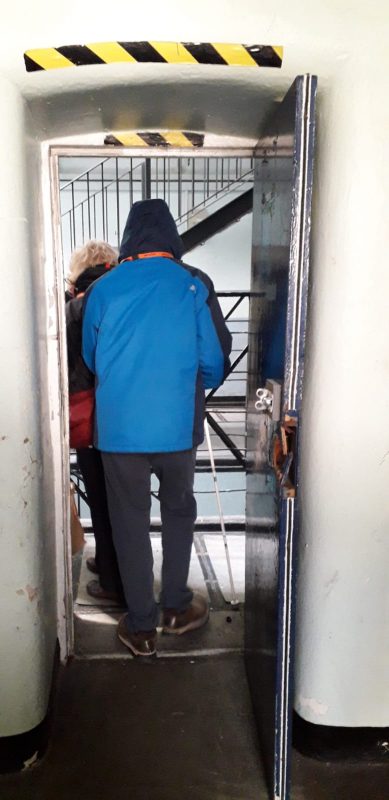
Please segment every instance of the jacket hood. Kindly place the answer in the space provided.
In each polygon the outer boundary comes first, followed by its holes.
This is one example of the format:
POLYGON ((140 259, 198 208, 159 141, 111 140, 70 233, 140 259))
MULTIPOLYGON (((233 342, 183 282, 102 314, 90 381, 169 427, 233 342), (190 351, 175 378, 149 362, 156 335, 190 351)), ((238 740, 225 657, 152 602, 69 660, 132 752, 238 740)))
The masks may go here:
POLYGON ((178 233, 175 222, 165 201, 161 199, 137 201, 132 207, 127 220, 122 239, 119 256, 119 261, 141 253, 162 251, 171 253, 175 258, 180 259, 184 250, 182 241, 178 233))

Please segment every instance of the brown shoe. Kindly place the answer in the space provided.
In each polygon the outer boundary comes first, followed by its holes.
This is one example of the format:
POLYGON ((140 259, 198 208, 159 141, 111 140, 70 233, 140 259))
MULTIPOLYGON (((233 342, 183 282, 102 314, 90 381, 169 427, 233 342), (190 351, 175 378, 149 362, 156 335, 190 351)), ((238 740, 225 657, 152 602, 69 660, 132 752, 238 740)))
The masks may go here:
POLYGON ((101 600, 105 600, 110 603, 116 605, 123 607, 123 603, 118 593, 105 590, 100 584, 98 580, 90 580, 86 586, 87 592, 93 598, 101 600))
POLYGON ((141 631, 130 633, 128 630, 126 622, 127 614, 125 614, 119 619, 117 634, 118 632, 118 637, 123 644, 130 649, 135 656, 144 656, 148 657, 156 655, 156 645, 157 633, 156 629, 149 631, 141 631))
POLYGON ((192 602, 186 611, 179 613, 173 609, 164 609, 163 614, 162 629, 164 633, 180 635, 192 630, 198 629, 207 623, 209 616, 209 608, 208 603, 204 597, 196 593, 193 598, 192 602))
POLYGON ((94 574, 98 575, 99 571, 94 557, 90 557, 86 559, 86 563, 88 570, 94 574))

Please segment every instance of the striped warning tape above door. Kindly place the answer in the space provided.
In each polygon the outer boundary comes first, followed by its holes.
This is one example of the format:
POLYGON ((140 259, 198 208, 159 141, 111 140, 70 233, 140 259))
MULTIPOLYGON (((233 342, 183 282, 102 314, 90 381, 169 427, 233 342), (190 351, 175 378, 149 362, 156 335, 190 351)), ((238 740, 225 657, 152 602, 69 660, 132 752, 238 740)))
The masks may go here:
POLYGON ((68 67, 125 62, 130 63, 148 62, 178 64, 197 64, 260 67, 282 67, 283 48, 279 46, 214 43, 193 43, 140 41, 138 42, 116 42, 94 43, 86 45, 69 45, 58 47, 27 50, 24 55, 25 65, 28 72, 44 70, 50 70, 68 67))
POLYGON ((132 147, 157 147, 194 148, 202 147, 204 143, 204 134, 200 134, 186 131, 143 132, 142 132, 121 131, 107 135, 104 140, 104 144, 108 145, 132 147))

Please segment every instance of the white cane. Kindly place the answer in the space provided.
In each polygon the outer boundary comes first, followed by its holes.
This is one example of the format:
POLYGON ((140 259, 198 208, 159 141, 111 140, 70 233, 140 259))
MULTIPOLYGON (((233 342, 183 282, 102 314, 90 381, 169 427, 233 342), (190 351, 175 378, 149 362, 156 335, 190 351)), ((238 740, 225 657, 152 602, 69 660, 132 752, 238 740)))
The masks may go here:
POLYGON ((208 422, 205 418, 204 425, 211 466, 213 477, 216 499, 217 502, 224 545, 231 589, 231 605, 235 606, 239 605, 239 601, 236 595, 233 578, 228 544, 220 496, 212 446, 208 422))

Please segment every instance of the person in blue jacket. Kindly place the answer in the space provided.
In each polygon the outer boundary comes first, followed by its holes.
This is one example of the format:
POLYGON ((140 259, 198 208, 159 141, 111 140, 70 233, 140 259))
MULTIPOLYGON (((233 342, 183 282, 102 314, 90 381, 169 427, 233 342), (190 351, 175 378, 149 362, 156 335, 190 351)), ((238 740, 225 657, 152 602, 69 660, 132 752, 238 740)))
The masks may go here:
POLYGON ((83 309, 83 358, 95 377, 96 387, 95 446, 102 452, 113 535, 128 611, 119 622, 118 636, 135 655, 155 654, 158 610, 153 591, 153 559, 149 533, 151 497, 150 490, 151 470, 157 475, 160 483, 159 497, 161 506, 163 556, 161 602, 163 632, 181 634, 207 623, 209 611, 205 598, 193 594, 187 585, 196 511, 193 491, 196 449, 204 437, 204 390, 220 386, 228 373, 231 339, 210 279, 206 274, 181 262, 183 246, 168 206, 162 199, 135 202, 130 212, 121 243, 118 266, 95 283, 86 294, 83 309))

